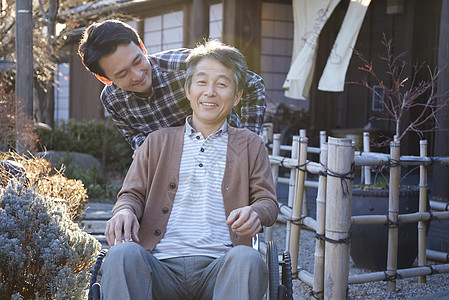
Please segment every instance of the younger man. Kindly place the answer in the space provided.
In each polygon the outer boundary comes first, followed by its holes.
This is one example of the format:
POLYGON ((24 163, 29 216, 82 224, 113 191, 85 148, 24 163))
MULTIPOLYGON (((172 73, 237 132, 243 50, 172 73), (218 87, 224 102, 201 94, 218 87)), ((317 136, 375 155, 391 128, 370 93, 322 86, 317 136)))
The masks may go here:
MULTIPOLYGON (((106 84, 101 95, 101 100, 105 108, 110 114, 118 129, 134 150, 141 145, 149 133, 161 128, 183 125, 185 118, 192 113, 184 92, 185 70, 186 66, 185 60, 189 53, 190 49, 180 49, 167 51, 151 55, 146 55, 146 51, 136 31, 124 22, 109 20, 89 26, 85 31, 79 46, 78 53, 85 67, 106 84)), ((229 116, 229 124, 236 127, 245 127, 259 134, 262 126, 266 106, 265 101, 265 88, 262 78, 248 70, 244 77, 244 93, 241 103, 240 118, 233 109, 229 116)))
POLYGON ((243 55, 234 48, 213 41, 192 50, 187 59, 187 75, 185 91, 194 115, 187 117, 185 126, 161 129, 149 134, 142 146, 138 149, 112 212, 113 216, 107 223, 105 234, 111 247, 103 264, 102 288, 104 299, 262 299, 268 283, 267 267, 259 252, 251 247, 251 239, 265 226, 271 226, 275 221, 279 210, 267 152, 261 138, 251 131, 229 126, 225 118, 240 101, 247 69, 243 55))

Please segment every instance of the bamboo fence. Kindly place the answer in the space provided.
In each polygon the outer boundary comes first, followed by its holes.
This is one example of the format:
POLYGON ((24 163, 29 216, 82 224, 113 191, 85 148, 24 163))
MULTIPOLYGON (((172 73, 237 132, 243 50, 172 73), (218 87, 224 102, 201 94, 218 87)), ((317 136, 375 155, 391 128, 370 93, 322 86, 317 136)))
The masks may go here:
POLYGON ((280 144, 280 134, 269 135, 269 130, 264 130, 264 139, 268 147, 272 149, 270 160, 273 166, 273 173, 276 182, 289 184, 288 205, 282 205, 279 214, 287 219, 286 232, 286 249, 290 251, 293 276, 312 287, 314 297, 320 299, 345 299, 348 285, 377 281, 387 281, 387 291, 396 291, 396 278, 418 277, 419 283, 426 282, 426 276, 438 273, 449 273, 449 264, 427 265, 427 259, 445 263, 449 262, 449 254, 427 249, 425 245, 427 222, 432 219, 449 220, 449 203, 429 201, 432 212, 427 212, 427 167, 434 163, 449 165, 449 157, 427 157, 427 141, 420 141, 420 156, 400 156, 398 140, 390 143, 390 154, 369 152, 369 133, 364 133, 363 139, 364 145, 363 152, 354 151, 353 143, 349 140, 329 137, 327 144, 325 132, 320 132, 320 148, 309 147, 305 132, 293 138, 292 146, 280 144), (388 226, 388 240, 387 269, 383 271, 349 276, 349 230, 353 224, 384 224, 388 226), (386 215, 373 215, 351 216, 352 186, 355 165, 361 167, 361 177, 366 184, 371 183, 370 166, 388 165, 390 169, 389 209, 386 215), (419 186, 419 211, 415 213, 398 214, 400 169, 402 165, 419 166, 420 173, 419 186), (418 267, 397 270, 398 225, 402 223, 418 223, 418 267), (298 253, 301 227, 316 232, 315 260, 313 274, 299 268, 298 253), (318 188, 316 203, 316 219, 309 217, 303 209, 306 187, 318 188), (290 168, 290 178, 282 178, 278 176, 279 166, 290 168), (307 153, 320 153, 319 163, 307 160, 307 153), (318 181, 306 180, 306 173, 319 175, 318 181), (291 151, 291 157, 279 156, 281 150, 291 151))

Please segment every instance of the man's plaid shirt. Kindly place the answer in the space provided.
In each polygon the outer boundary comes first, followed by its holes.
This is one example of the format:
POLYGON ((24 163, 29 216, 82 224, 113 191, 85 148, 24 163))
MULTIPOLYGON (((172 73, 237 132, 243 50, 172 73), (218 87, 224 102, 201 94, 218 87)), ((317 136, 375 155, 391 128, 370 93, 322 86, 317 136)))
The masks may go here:
MULTIPOLYGON (((133 149, 137 149, 143 142, 149 133, 161 128, 182 125, 188 115, 192 114, 190 104, 185 94, 184 87, 186 75, 186 65, 185 61, 189 53, 190 49, 176 49, 162 52, 147 56, 152 68, 152 93, 149 98, 142 98, 131 92, 125 91, 113 84, 104 88, 101 94, 101 100, 105 108, 111 116, 118 129, 123 135, 133 149)), ((260 76, 248 70, 247 79, 247 86, 244 91, 240 104, 240 118, 234 108, 228 117, 229 124, 235 127, 245 127, 259 134, 260 132, 266 107, 265 98, 265 88, 263 80, 260 76)))

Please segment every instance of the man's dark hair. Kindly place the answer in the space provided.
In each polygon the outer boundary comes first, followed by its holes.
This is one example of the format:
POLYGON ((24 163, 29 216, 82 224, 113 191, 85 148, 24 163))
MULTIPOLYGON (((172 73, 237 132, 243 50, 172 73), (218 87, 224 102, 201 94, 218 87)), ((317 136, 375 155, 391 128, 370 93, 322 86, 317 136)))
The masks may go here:
POLYGON ((137 32, 129 25, 120 21, 114 20, 108 20, 103 22, 90 25, 84 32, 78 48, 78 54, 81 58, 83 64, 87 69, 93 73, 106 77, 106 76, 98 63, 101 57, 112 54, 116 51, 118 45, 134 43, 140 47, 140 39, 137 32))

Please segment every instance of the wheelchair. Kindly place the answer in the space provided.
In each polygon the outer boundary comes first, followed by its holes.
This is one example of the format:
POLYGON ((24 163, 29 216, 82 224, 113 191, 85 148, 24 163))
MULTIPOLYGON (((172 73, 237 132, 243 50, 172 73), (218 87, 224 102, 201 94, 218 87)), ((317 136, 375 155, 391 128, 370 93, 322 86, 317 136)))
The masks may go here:
MULTIPOLYGON (((293 300, 293 293, 292 276, 290 255, 288 251, 284 251, 282 254, 282 258, 280 261, 276 245, 273 241, 269 241, 267 245, 265 258, 269 273, 269 281, 267 295, 266 293, 267 300, 293 300), (281 270, 281 277, 280 274, 280 268, 281 270)), ((96 261, 91 271, 91 275, 88 296, 88 300, 100 300, 101 288, 99 281, 101 277, 100 270, 103 260, 107 253, 108 249, 102 249, 97 257, 96 261)))

